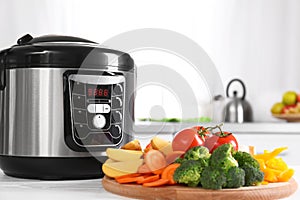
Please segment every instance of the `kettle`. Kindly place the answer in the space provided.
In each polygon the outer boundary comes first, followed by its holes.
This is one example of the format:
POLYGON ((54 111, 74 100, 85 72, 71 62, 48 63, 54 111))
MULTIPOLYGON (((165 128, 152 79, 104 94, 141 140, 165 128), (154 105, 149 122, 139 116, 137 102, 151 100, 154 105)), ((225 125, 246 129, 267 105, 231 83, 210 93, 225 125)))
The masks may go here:
POLYGON ((241 123, 246 122, 252 122, 253 120, 253 114, 251 106, 245 99, 246 93, 246 89, 244 83, 239 79, 232 79, 227 86, 226 90, 226 94, 228 98, 229 96, 229 91, 230 85, 234 82, 239 82, 241 85, 243 89, 243 93, 241 97, 238 97, 238 93, 235 89, 233 92, 233 97, 231 97, 232 100, 227 103, 224 110, 225 114, 225 122, 241 123))

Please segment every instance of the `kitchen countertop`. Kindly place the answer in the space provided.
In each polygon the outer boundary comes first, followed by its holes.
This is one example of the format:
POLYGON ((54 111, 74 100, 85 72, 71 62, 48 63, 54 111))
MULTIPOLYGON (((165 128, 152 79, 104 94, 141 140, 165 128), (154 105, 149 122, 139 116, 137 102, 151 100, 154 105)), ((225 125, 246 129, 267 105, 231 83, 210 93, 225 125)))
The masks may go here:
MULTIPOLYGON (((91 200, 110 199, 122 199, 126 200, 127 198, 116 195, 106 192, 101 183, 101 179, 86 180, 74 181, 48 181, 32 180, 15 178, 4 175, 0 169, 0 200, 15 200, 19 199, 32 200, 41 200, 39 199, 48 200, 58 199, 71 200, 80 200, 87 199, 91 200)), ((300 165, 298 166, 291 166, 296 172, 294 176, 295 180, 300 184, 300 165)), ((296 200, 300 199, 300 193, 299 188, 293 195, 285 200, 296 200)))
POLYGON ((0 200, 16 200, 20 199, 31 200, 51 200, 55 199, 74 200, 82 200, 87 199, 91 200, 110 199, 127 199, 129 198, 124 198, 105 191, 101 184, 102 179, 98 179, 69 181, 44 181, 28 179, 23 179, 6 176, 0 169, 0 200))
MULTIPOLYGON (((281 133, 300 134, 300 122, 289 123, 282 121, 284 122, 264 122, 242 123, 224 123, 222 130, 227 130, 232 132, 245 133, 268 133, 272 134, 281 133)), ((197 125, 210 126, 215 126, 217 123, 181 123, 159 122, 136 122, 134 129, 134 132, 141 134, 146 133, 144 134, 151 133, 159 132, 168 133, 174 133, 183 128, 190 127, 197 125)))
MULTIPOLYGON (((23 179, 15 178, 4 175, 0 169, 0 200, 12 200, 21 199, 30 200, 41 199, 45 200, 52 199, 77 200, 87 199, 91 200, 106 199, 129 199, 124 197, 123 197, 106 192, 101 183, 101 179, 73 181, 46 181, 23 179)), ((276 134, 279 138, 283 138, 280 134, 285 133, 296 136, 300 134, 300 123, 293 123, 280 122, 276 123, 245 123, 241 124, 229 123, 224 124, 224 130, 228 130, 241 135, 254 134, 276 134)), ((182 128, 189 127, 196 125, 195 123, 166 123, 145 122, 141 123, 137 123, 134 130, 137 134, 136 136, 144 143, 148 142, 151 137, 157 133, 160 133, 167 138, 172 138, 173 134, 182 128)), ((295 169, 296 172, 294 177, 299 184, 300 182, 300 165, 296 162, 291 167, 295 169)), ((288 198, 288 200, 296 200, 300 199, 300 190, 298 189, 295 194, 288 198)), ((216 124, 202 124, 207 126, 216 124)), ((292 155, 293 159, 296 158, 295 155, 292 155)))

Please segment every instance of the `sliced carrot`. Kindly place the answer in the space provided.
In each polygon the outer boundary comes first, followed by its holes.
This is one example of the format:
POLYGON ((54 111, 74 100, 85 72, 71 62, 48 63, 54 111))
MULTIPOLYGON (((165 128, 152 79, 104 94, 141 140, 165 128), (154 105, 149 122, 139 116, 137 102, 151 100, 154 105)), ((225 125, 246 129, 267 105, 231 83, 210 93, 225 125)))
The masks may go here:
POLYGON ((162 173, 161 177, 162 179, 166 179, 169 180, 169 184, 176 184, 176 183, 173 178, 174 173, 176 169, 181 165, 177 163, 174 163, 166 167, 162 173))
POLYGON ((143 178, 143 176, 140 176, 136 177, 128 177, 116 179, 117 182, 122 184, 125 183, 132 183, 141 181, 143 178))
POLYGON ((146 164, 152 172, 165 168, 167 165, 167 163, 165 157, 160 151, 156 150, 150 150, 145 154, 144 159, 146 164))
POLYGON ((160 176, 158 175, 151 175, 153 176, 142 177, 144 178, 139 181, 136 182, 139 184, 140 184, 152 182, 160 179, 160 176))
POLYGON ((161 175, 165 168, 161 168, 161 169, 156 170, 151 173, 158 175, 161 175))
POLYGON ((119 179, 133 177, 137 177, 143 175, 140 173, 133 173, 124 175, 121 176, 115 177, 115 179, 119 179))
POLYGON ((142 186, 149 187, 153 187, 162 186, 168 184, 169 180, 165 179, 161 179, 151 182, 142 184, 144 185, 142 186))

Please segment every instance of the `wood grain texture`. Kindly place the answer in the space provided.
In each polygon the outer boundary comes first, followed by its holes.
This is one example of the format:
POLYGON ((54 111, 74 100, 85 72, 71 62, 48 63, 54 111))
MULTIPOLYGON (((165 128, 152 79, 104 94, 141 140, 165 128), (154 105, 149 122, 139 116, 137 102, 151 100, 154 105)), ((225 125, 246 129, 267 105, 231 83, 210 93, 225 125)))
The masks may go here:
POLYGON ((142 199, 165 200, 170 199, 175 200, 187 200, 185 199, 194 200, 226 200, 230 199, 245 200, 269 200, 280 199, 285 198, 293 194, 297 189, 297 185, 296 181, 292 178, 289 182, 277 183, 272 183, 267 185, 248 187, 244 187, 235 189, 210 190, 199 188, 193 188, 181 186, 174 186, 152 187, 152 188, 134 184, 121 184, 117 183, 114 179, 109 178, 105 176, 102 181, 102 184, 105 189, 106 190, 112 193, 131 198, 142 199))
POLYGON ((272 114, 272 116, 279 119, 286 120, 288 122, 300 122, 300 114, 272 114))

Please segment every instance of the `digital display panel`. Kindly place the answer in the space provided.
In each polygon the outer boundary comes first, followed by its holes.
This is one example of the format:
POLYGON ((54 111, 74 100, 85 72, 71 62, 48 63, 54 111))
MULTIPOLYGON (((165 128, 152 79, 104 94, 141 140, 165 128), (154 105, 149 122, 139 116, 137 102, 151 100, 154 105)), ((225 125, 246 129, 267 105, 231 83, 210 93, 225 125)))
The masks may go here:
POLYGON ((111 85, 95 85, 87 84, 86 87, 86 94, 88 98, 97 99, 102 99, 100 98, 109 99, 111 98, 111 85))

